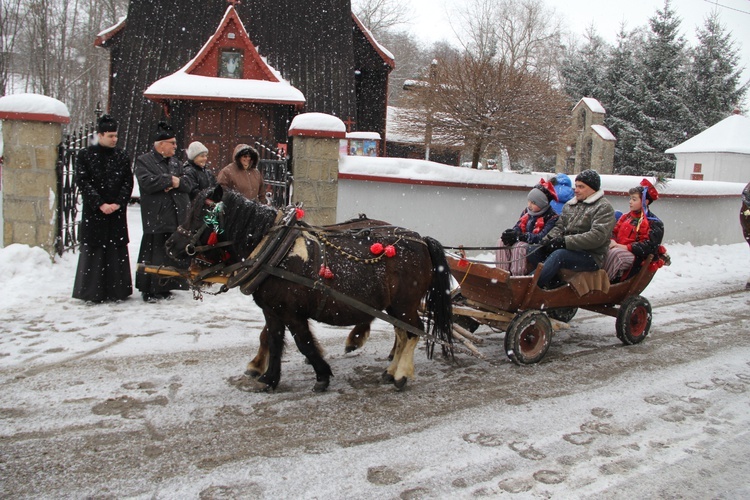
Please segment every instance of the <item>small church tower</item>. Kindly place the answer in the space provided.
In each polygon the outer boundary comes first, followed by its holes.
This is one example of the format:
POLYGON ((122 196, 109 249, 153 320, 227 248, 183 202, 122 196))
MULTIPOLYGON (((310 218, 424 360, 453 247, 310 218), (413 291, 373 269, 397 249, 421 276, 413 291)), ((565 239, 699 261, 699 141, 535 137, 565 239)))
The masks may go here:
POLYGON ((556 171, 573 175, 587 169, 593 169, 602 174, 613 174, 614 150, 616 139, 604 124, 605 108, 594 98, 584 97, 573 107, 570 126, 566 130, 561 139, 556 160, 556 171))

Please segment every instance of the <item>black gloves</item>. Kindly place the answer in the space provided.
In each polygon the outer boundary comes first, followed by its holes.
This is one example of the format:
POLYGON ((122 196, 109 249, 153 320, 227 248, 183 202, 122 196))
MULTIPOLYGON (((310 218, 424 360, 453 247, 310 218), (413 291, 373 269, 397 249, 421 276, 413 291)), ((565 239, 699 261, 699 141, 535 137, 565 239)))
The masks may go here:
POLYGON ((528 233, 522 232, 518 235, 518 241, 524 242, 528 242, 528 233))
POLYGON ((544 245, 550 252, 560 249, 565 249, 565 241, 564 237, 560 236, 547 241, 544 245))
POLYGON ((505 246, 510 246, 518 241, 518 235, 515 230, 511 228, 512 229, 507 229, 503 232, 501 236, 501 240, 505 246))

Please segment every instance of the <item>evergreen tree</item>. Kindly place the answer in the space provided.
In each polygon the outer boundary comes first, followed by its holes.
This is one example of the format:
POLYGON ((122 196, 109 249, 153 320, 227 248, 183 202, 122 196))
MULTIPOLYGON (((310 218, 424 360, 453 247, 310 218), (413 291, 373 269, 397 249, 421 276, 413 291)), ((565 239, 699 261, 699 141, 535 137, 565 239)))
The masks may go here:
POLYGON ((645 91, 643 105, 643 112, 648 118, 642 129, 645 140, 652 150, 646 154, 643 164, 639 165, 640 173, 654 173, 673 174, 675 169, 675 161, 663 151, 686 140, 694 126, 694 119, 685 101, 687 82, 687 52, 685 39, 678 32, 681 21, 670 7, 670 0, 665 0, 664 10, 657 10, 656 15, 649 20, 650 32, 647 38, 643 55, 645 91))
POLYGON ((582 97, 590 97, 601 99, 604 93, 605 73, 606 63, 610 47, 598 34, 592 24, 584 34, 585 42, 582 47, 571 49, 563 62, 561 72, 564 92, 576 102, 582 97))
POLYGON ((688 98, 695 116, 694 126, 690 131, 691 136, 701 132, 729 115, 741 102, 748 90, 748 84, 740 86, 740 79, 743 68, 738 68, 739 56, 731 36, 719 21, 718 13, 714 11, 705 21, 703 28, 697 31, 698 44, 692 53, 692 63, 690 67, 691 78, 688 87, 688 98))
POLYGON ((635 33, 627 33, 623 25, 618 34, 617 43, 610 55, 605 72, 604 94, 601 101, 607 112, 604 123, 617 139, 615 146, 614 171, 621 174, 636 175, 643 173, 640 166, 646 163, 648 157, 653 153, 653 149, 646 141, 642 130, 646 128, 649 122, 642 109, 645 91, 645 85, 643 81, 643 67, 639 62, 643 47, 642 38, 635 33))

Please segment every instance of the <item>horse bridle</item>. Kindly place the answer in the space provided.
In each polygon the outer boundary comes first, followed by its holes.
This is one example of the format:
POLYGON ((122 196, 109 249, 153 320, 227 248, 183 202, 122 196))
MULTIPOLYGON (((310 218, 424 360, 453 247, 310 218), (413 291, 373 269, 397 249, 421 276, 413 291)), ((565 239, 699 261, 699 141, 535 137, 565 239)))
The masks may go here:
MULTIPOLYGON (((214 249, 232 245, 234 241, 226 241, 203 245, 197 245, 204 231, 209 228, 208 216, 206 216, 203 221, 201 226, 192 234, 186 229, 178 225, 176 232, 185 237, 189 238, 189 242, 185 245, 185 253, 192 257, 199 253, 214 249)), ((207 199, 207 204, 214 207, 212 214, 215 222, 210 225, 214 232, 221 233, 220 225, 223 212, 223 205, 214 203, 208 203, 207 199)))

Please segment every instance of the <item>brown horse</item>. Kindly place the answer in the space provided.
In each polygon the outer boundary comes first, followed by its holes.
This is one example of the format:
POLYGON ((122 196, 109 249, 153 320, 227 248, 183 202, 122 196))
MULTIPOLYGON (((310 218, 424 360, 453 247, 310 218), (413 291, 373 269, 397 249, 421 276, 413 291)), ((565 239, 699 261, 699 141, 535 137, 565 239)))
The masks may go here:
MULTIPOLYGON (((744 238, 750 246, 750 183, 748 183, 744 189, 742 195, 742 204, 740 210, 740 222, 743 232, 744 238)), ((750 277, 746 284, 746 289, 750 290, 750 277)))
MULTIPOLYGON (((372 220, 372 227, 362 229, 312 228, 298 224, 291 228, 298 233, 293 246, 276 268, 298 279, 292 280, 270 274, 251 294, 265 315, 268 345, 268 363, 256 382, 259 390, 276 389, 280 379, 285 330, 289 329, 299 350, 311 364, 316 374, 315 390, 322 391, 328 387, 332 372, 309 328, 308 319, 339 326, 356 325, 354 330, 364 335, 372 320, 372 315, 353 304, 351 300, 381 311, 419 331, 425 331, 418 309, 424 297, 427 323, 433 337, 452 345, 450 274, 442 246, 435 240, 405 229, 372 220), (336 292, 350 300, 335 298, 336 292)), ((205 247, 211 240, 230 241, 230 252, 237 260, 249 256, 269 233, 276 230, 277 211, 219 187, 196 196, 186 220, 167 242, 167 251, 173 258, 184 258, 198 241, 205 247)), ((393 358, 382 377, 401 390, 414 373, 413 357, 419 337, 405 328, 395 327, 396 346, 393 358)))

